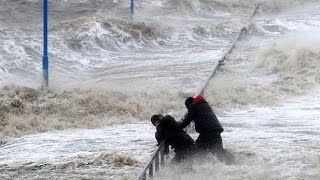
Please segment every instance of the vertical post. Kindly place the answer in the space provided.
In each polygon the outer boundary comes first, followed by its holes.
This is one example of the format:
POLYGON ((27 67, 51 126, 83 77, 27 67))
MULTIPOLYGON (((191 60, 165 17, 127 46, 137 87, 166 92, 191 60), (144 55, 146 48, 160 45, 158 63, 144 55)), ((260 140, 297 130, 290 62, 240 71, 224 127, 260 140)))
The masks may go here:
POLYGON ((147 178, 146 177, 146 173, 144 173, 142 179, 142 180, 146 180, 147 178))
POLYGON ((149 178, 153 178, 153 162, 152 162, 149 167, 149 178))
POLYGON ((164 155, 165 157, 164 153, 164 149, 163 147, 160 151, 160 162, 161 166, 164 166, 164 155))
POLYGON ((158 172, 159 170, 159 153, 156 154, 155 163, 155 172, 158 172))
POLYGON ((48 86, 48 79, 49 75, 48 64, 48 46, 47 48, 48 38, 48 4, 47 0, 43 0, 43 56, 42 60, 43 78, 44 84, 47 88, 48 86))
POLYGON ((134 0, 131 0, 130 10, 131 14, 131 17, 133 17, 134 13, 134 0))

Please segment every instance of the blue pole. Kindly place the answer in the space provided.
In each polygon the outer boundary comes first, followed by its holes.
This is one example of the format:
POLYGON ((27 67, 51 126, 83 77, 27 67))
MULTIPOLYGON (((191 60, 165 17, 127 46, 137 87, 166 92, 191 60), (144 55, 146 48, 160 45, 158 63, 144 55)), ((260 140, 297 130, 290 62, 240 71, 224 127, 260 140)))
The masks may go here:
POLYGON ((48 86, 48 79, 49 75, 48 64, 49 66, 48 57, 48 44, 47 46, 48 40, 48 5, 47 0, 43 0, 43 56, 42 60, 43 76, 44 84, 47 88, 48 86))
POLYGON ((131 0, 131 4, 130 8, 131 12, 131 17, 133 17, 134 13, 134 0, 131 0))

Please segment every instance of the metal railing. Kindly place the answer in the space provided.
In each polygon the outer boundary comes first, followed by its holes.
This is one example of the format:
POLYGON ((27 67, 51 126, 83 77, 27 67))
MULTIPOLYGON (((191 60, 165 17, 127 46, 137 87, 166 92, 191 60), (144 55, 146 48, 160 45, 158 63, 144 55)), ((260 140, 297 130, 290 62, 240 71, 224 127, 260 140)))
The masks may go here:
POLYGON ((165 164, 165 156, 164 152, 165 142, 161 142, 158 148, 154 153, 151 158, 151 159, 144 169, 142 174, 140 175, 138 179, 141 180, 146 180, 147 178, 147 171, 150 179, 151 178, 152 178, 154 174, 154 172, 158 172, 160 168, 160 166, 161 165, 162 168, 165 164), (160 164, 159 163, 159 157, 160 159, 160 164))
MULTIPOLYGON (((159 146, 152 156, 151 159, 147 164, 143 170, 143 171, 139 177, 138 180, 145 180, 147 179, 147 175, 148 173, 150 179, 152 179, 154 175, 154 172, 158 172, 159 170, 159 156, 160 158, 160 163, 163 168, 165 164, 164 160, 165 162, 164 154, 165 142, 163 141, 159 146)), ((195 97, 200 95, 204 96, 204 91, 205 89, 208 85, 210 80, 215 74, 218 68, 222 65, 223 65, 227 55, 231 52, 234 47, 236 42, 239 38, 241 34, 245 29, 245 27, 242 27, 235 37, 232 43, 222 56, 221 56, 219 62, 214 65, 214 69, 211 72, 207 79, 203 84, 199 90, 194 96, 195 97)), ((248 17, 247 21, 250 21, 251 19, 255 14, 259 6, 260 5, 256 5, 250 16, 248 17)), ((180 120, 186 115, 187 111, 186 109, 179 117, 178 119, 180 120)), ((190 132, 190 127, 189 130, 190 132)))

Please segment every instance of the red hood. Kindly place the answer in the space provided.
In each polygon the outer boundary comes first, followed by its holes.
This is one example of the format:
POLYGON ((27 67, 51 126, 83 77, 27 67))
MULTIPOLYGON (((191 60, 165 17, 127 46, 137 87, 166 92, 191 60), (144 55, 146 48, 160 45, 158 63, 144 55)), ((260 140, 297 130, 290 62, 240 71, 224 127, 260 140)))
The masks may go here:
POLYGON ((203 102, 207 101, 203 98, 205 97, 199 96, 198 96, 194 98, 193 102, 194 104, 202 102, 203 102))

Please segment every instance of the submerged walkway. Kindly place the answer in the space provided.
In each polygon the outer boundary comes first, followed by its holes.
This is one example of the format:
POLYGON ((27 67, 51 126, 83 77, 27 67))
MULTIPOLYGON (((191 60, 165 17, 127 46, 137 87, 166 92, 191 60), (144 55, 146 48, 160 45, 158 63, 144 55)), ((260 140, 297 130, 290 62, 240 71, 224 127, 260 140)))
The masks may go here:
POLYGON ((165 169, 158 174, 155 179, 163 180, 176 179, 195 179, 199 180, 214 179, 294 179, 318 179, 320 176, 319 166, 320 168, 320 143, 319 139, 320 135, 319 128, 320 130, 320 88, 319 92, 315 92, 305 96, 292 98, 281 105, 276 107, 268 107, 252 108, 247 110, 231 112, 218 116, 226 131, 222 133, 224 147, 233 153, 236 158, 236 164, 230 165, 226 165, 220 162, 214 157, 209 155, 206 159, 194 163, 193 167, 197 173, 183 173, 182 169, 171 167, 165 169))

